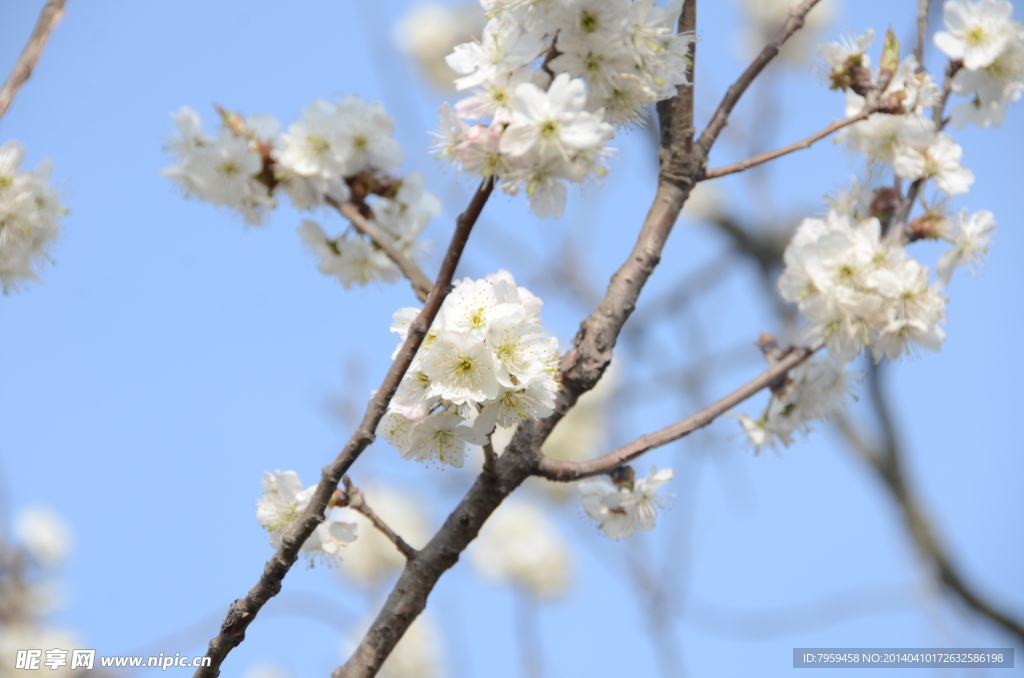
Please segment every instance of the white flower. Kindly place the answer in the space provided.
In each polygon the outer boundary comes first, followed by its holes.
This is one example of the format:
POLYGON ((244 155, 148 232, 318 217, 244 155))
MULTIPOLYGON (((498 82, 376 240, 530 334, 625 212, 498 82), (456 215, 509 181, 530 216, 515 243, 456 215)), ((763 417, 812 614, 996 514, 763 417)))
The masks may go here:
MULTIPOLYGON (((934 126, 931 121, 919 115, 894 115, 877 113, 864 120, 848 127, 840 137, 849 144, 852 149, 865 155, 869 162, 891 163, 896 148, 908 139, 930 138, 934 133, 934 126)), ((854 115, 863 109, 863 99, 852 92, 847 92, 847 110, 849 115, 854 115)))
POLYGON ((489 434, 495 426, 512 427, 529 418, 544 418, 552 413, 554 405, 554 396, 557 386, 554 382, 543 377, 536 377, 524 386, 506 388, 502 387, 498 396, 482 408, 474 424, 474 429, 483 435, 489 434))
MULTIPOLYGON (((257 504, 256 514, 258 523, 267 530, 270 544, 275 549, 280 547, 285 534, 298 520, 308 505, 316 489, 316 485, 303 489, 298 476, 294 471, 265 473, 261 483, 265 492, 257 504)), ((319 524, 303 545, 301 550, 311 566, 318 560, 331 564, 337 563, 340 558, 340 549, 356 539, 356 528, 354 524, 335 521, 329 519, 319 524)))
MULTIPOLYGON (((882 238, 879 220, 872 218, 856 221, 856 209, 840 211, 833 209, 824 220, 808 219, 801 223, 784 255, 785 268, 778 282, 779 293, 787 302, 796 303, 809 324, 805 333, 813 345, 824 344, 833 358, 844 364, 883 337, 886 347, 874 352, 876 357, 898 355, 890 346, 894 336, 910 339, 933 351, 945 337, 937 325, 944 317, 944 302, 936 287, 929 287, 927 269, 909 258, 903 247, 887 245, 882 238)), ((772 433, 782 423, 768 419, 742 421, 751 439, 772 433)), ((754 440, 757 447, 767 443, 754 440)))
POLYGON ((557 357, 558 343, 556 338, 545 335, 542 327, 532 322, 528 322, 523 312, 494 318, 488 329, 487 342, 496 363, 501 368, 497 372, 498 381, 502 386, 511 387, 527 383, 532 377, 541 373, 557 357))
POLYGON ((848 35, 841 39, 820 45, 818 51, 819 57, 825 62, 826 76, 834 88, 846 90, 850 86, 853 69, 867 70, 870 65, 870 58, 866 53, 867 48, 874 42, 875 34, 873 29, 869 28, 859 36, 848 35))
POLYGON ((848 370, 846 365, 826 358, 820 358, 804 362, 792 371, 793 387, 786 402, 793 403, 799 410, 799 416, 802 421, 823 420, 846 407, 852 397, 854 384, 862 378, 862 372, 848 370))
POLYGON ((966 219, 966 210, 961 213, 953 247, 942 255, 937 265, 937 271, 941 280, 947 284, 951 278, 954 270, 958 267, 963 267, 971 273, 982 262, 982 255, 987 254, 987 247, 992 243, 992 233, 997 225, 992 212, 985 210, 978 211, 966 219))
POLYGON ((319 99, 309 104, 303 112, 303 119, 293 123, 281 138, 283 149, 278 153, 277 161, 280 166, 300 176, 319 176, 327 180, 343 176, 347 164, 344 149, 340 147, 337 130, 339 123, 336 104, 319 99))
POLYGON ((672 469, 659 470, 652 466, 650 475, 645 478, 616 485, 604 478, 586 480, 579 484, 584 509, 589 517, 599 522, 599 527, 610 539, 617 540, 631 536, 635 530, 652 530, 655 526, 657 512, 667 507, 665 498, 656 494, 657 490, 675 475, 672 469))
POLYGON ((317 526, 313 533, 303 546, 303 550, 312 553, 321 551, 328 556, 339 556, 341 548, 356 540, 356 524, 326 521, 317 526))
POLYGON ((535 597, 545 599, 558 597, 563 594, 571 581, 572 569, 571 554, 565 545, 566 541, 549 518, 536 507, 514 500, 505 502, 485 524, 471 553, 473 563, 490 579, 516 584, 535 597))
POLYGON ((474 336, 451 331, 442 332, 423 359, 422 370, 431 380, 429 393, 459 405, 469 402, 478 403, 495 398, 498 394, 499 384, 494 367, 494 359, 484 342, 474 336))
POLYGON ((915 348, 919 346, 935 352, 939 351, 945 338, 945 333, 938 324, 931 324, 912 318, 901 317, 895 318, 877 334, 872 350, 873 355, 876 362, 884 356, 890 360, 895 360, 905 355, 912 355, 915 348))
POLYGON ((458 157, 461 165, 467 172, 485 177, 497 176, 502 178, 509 169, 508 160, 502 155, 499 147, 503 124, 499 122, 487 127, 480 125, 476 125, 467 131, 465 141, 458 157))
POLYGON ((441 211, 441 203, 436 195, 424 189, 425 179, 419 171, 413 171, 401 179, 398 185, 398 189, 392 198, 380 198, 373 202, 373 221, 385 234, 389 236, 403 249, 413 242, 441 211))
POLYGON ((534 214, 540 218, 560 218, 564 212, 567 195, 566 185, 563 180, 571 176, 565 159, 553 152, 546 154, 536 151, 518 159, 505 175, 503 185, 506 193, 515 194, 524 189, 534 214))
POLYGON ((989 66, 1015 36, 1015 28, 1012 19, 1013 8, 1010 2, 1003 0, 947 0, 943 6, 946 30, 935 33, 934 40, 937 47, 953 60, 962 60, 965 68, 973 70, 989 66))
MULTIPOLYGON (((567 73, 573 77, 585 80, 589 90, 593 91, 595 87, 610 83, 615 75, 635 72, 636 58, 632 49, 628 49, 627 45, 608 41, 599 41, 591 40, 570 42, 559 39, 559 49, 562 53, 550 62, 549 66, 555 73, 567 73)), ((591 107, 595 110, 600 107, 591 107)))
POLYGON ((174 154, 181 158, 187 157, 198 148, 212 144, 214 140, 202 130, 201 118, 193 109, 187 106, 183 106, 178 110, 170 115, 176 123, 180 137, 171 141, 168 147, 174 154))
POLYGON ((911 137, 896 145, 893 158, 893 168, 898 177, 911 180, 926 178, 934 179, 936 185, 948 195, 966 194, 974 181, 973 173, 961 165, 962 149, 948 134, 943 133, 933 134, 923 131, 921 134, 911 137))
POLYGON ((309 498, 302 496, 302 486, 298 476, 294 471, 278 471, 272 474, 265 472, 261 484, 265 491, 257 506, 257 522, 268 531, 271 546, 275 548, 280 546, 283 535, 297 521, 309 498))
POLYGON ((356 96, 351 96, 336 110, 340 123, 336 130, 336 142, 345 160, 341 172, 343 176, 352 176, 362 171, 395 171, 402 164, 403 156, 401 147, 393 137, 394 127, 392 119, 388 116, 379 102, 368 104, 356 96))
POLYGON ((506 123, 511 122, 514 93, 517 86, 525 82, 532 82, 532 71, 525 66, 502 73, 493 79, 483 82, 475 91, 473 95, 462 99, 456 105, 455 110, 459 118, 466 120, 479 120, 490 118, 497 122, 506 123))
POLYGON ((738 420, 747 438, 747 442, 758 454, 764 446, 777 450, 777 443, 781 443, 784 447, 788 447, 793 442, 791 422, 787 419, 778 417, 774 418, 763 417, 756 420, 745 414, 730 414, 738 420))
POLYGON ((431 387, 431 378, 421 371, 410 369, 404 377, 389 406, 390 409, 401 414, 411 421, 418 421, 426 416, 434 406, 439 403, 440 398, 430 395, 431 387))
MULTIPOLYGON (((407 417, 397 409, 389 409, 382 418, 376 430, 376 436, 386 440, 395 447, 401 450, 408 447, 410 440, 410 433, 415 422, 407 417)), ((425 412, 422 416, 426 416, 425 412)))
POLYGON ((565 31, 559 34, 558 46, 561 51, 564 44, 573 41, 587 41, 596 44, 608 42, 619 34, 625 22, 630 3, 623 0, 566 0, 558 5, 551 19, 565 31))
MULTIPOLYGON (((557 387, 558 344, 555 338, 547 336, 538 316, 543 302, 524 287, 518 286, 508 272, 503 270, 479 280, 466 278, 456 282, 435 319, 376 431, 401 451, 404 459, 435 460, 456 466, 463 465, 465 444, 485 445, 496 424, 508 427, 525 419, 550 416, 557 387)), ((409 325, 418 314, 417 308, 406 308, 394 313, 391 329, 405 341, 409 325)))
POLYGON ((15 521, 14 534, 34 561, 47 568, 57 568, 65 562, 72 547, 72 532, 63 518, 50 508, 32 507, 20 511, 15 521))
POLYGON ((795 440, 794 434, 798 432, 807 433, 810 429, 809 424, 816 420, 824 420, 845 407, 853 396, 853 385, 863 377, 860 372, 848 370, 845 364, 828 358, 818 358, 803 363, 792 370, 789 381, 780 393, 773 393, 765 412, 757 421, 746 414, 730 414, 738 419, 750 445, 758 452, 765 447, 777 448, 779 444, 788 448, 795 440))
POLYGON ((580 79, 572 79, 564 73, 557 76, 546 93, 533 83, 523 83, 515 87, 512 122, 501 136, 500 148, 503 153, 522 157, 533 151, 554 155, 568 160, 574 151, 598 149, 615 134, 610 124, 602 122, 601 116, 585 112, 586 96, 584 82, 580 79))
POLYGON ((961 69, 953 78, 953 91, 959 95, 972 97, 969 101, 962 102, 952 109, 950 118, 953 125, 960 127, 970 122, 980 127, 999 126, 1004 118, 1006 106, 1019 100, 1024 84, 1024 32, 1018 30, 1018 35, 988 66, 975 70, 961 69))
POLYGON ((342 236, 333 240, 327 237, 320 225, 309 219, 303 220, 298 232, 301 239, 320 260, 318 268, 324 275, 336 277, 347 290, 354 284, 363 285, 376 280, 394 282, 398 277, 399 273, 395 265, 384 252, 363 238, 342 236))
POLYGON ((604 112, 604 119, 611 124, 621 126, 628 126, 645 123, 648 113, 645 107, 658 101, 658 95, 645 79, 629 73, 615 73, 608 78, 594 84, 588 99, 588 110, 596 111, 601 108, 604 112))
POLYGON ((468 89, 499 78, 503 73, 531 63, 545 48, 544 36, 532 31, 524 31, 512 14, 502 13, 491 19, 484 29, 481 41, 456 45, 453 53, 446 57, 447 64, 457 73, 466 75, 455 82, 459 90, 468 89))
POLYGON ((355 95, 338 105, 322 100, 316 100, 305 109, 303 120, 292 124, 287 132, 280 137, 284 148, 275 154, 279 167, 302 177, 318 176, 330 182, 366 171, 395 171, 402 163, 402 150, 393 136, 393 122, 379 103, 368 104, 355 95))
POLYGON ((49 252, 61 235, 60 219, 67 212, 60 202, 57 194, 49 185, 51 166, 48 160, 41 161, 34 172, 21 171, 19 167, 24 153, 23 147, 15 141, 9 141, 0 146, 0 288, 5 294, 18 288, 24 281, 39 280, 37 267, 50 259, 49 252))
MULTIPOLYGON (((251 224, 261 224, 265 209, 275 205, 267 187, 259 178, 264 168, 264 159, 260 151, 259 130, 241 129, 223 126, 215 138, 202 134, 198 117, 191 109, 183 108, 173 115, 178 125, 181 138, 172 142, 167 149, 177 156, 177 162, 161 170, 161 174, 175 182, 184 190, 187 197, 196 197, 217 206, 225 206, 236 210, 251 224)), ((272 126, 265 115, 256 119, 263 131, 272 126)), ((244 128, 245 123, 239 120, 238 124, 244 128)))
POLYGON ((465 419, 457 414, 446 412, 439 412, 431 415, 416 423, 412 428, 407 446, 402 453, 403 459, 414 459, 420 461, 435 461, 461 469, 464 463, 466 443, 483 446, 487 442, 486 437, 479 435, 467 424, 465 419))

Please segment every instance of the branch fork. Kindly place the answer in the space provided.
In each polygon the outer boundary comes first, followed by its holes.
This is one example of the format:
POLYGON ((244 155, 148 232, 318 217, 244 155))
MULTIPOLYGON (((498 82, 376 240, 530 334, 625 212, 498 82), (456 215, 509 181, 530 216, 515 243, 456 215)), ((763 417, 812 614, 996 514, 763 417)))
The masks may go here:
POLYGON ((340 507, 348 507, 356 511, 371 521, 375 528, 387 537, 408 561, 418 556, 418 551, 407 543, 374 512, 366 502, 362 491, 353 485, 348 475, 343 475, 342 480, 345 490, 336 489, 332 499, 333 504, 340 507))

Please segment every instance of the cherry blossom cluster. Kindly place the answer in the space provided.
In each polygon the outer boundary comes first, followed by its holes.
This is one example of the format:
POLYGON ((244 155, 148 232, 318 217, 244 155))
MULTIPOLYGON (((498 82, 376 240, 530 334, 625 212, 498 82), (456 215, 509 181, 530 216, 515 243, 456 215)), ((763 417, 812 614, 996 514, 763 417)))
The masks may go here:
POLYGON ((0 288, 6 294, 28 281, 38 281, 38 267, 48 259, 51 247, 61 234, 60 219, 67 213, 56 192, 49 184, 51 163, 44 159, 33 172, 19 170, 25 149, 17 142, 9 141, 0 146, 0 288))
MULTIPOLYGON (((204 132, 199 116, 187 106, 173 114, 180 135, 167 146, 176 161, 161 172, 184 189, 186 195, 238 211, 249 224, 261 224, 281 193, 287 194, 294 208, 305 212, 349 202, 405 255, 415 261, 425 248, 417 238, 441 210, 440 200, 424 189, 424 178, 416 171, 398 179, 390 174, 402 166, 403 152, 394 137, 394 124, 379 103, 369 104, 354 96, 339 104, 322 100, 314 101, 283 134, 276 119, 267 115, 255 115, 246 120, 236 114, 220 110, 222 125, 215 137, 204 132)), ((319 257, 321 273, 337 278, 346 288, 376 280, 392 282, 399 277, 399 270, 380 248, 354 228, 332 239, 316 221, 304 220, 298 232, 302 240, 319 257)))
POLYGON ((611 151, 605 146, 615 135, 615 126, 628 126, 644 121, 645 107, 675 95, 678 85, 687 84, 688 49, 695 36, 675 33, 683 1, 677 0, 665 7, 654 7, 654 0, 545 0, 539 3, 516 0, 482 0, 481 4, 490 18, 479 40, 457 45, 446 62, 460 76, 455 86, 470 93, 453 107, 442 105, 438 152, 467 173, 499 179, 507 194, 526 193, 533 211, 540 217, 559 217, 564 210, 567 183, 581 183, 604 173, 602 161, 611 151))
POLYGON ((862 376, 859 372, 846 369, 846 364, 824 357, 805 362, 791 371, 784 383, 773 389, 769 402, 761 416, 756 420, 745 414, 732 415, 738 419, 749 442, 756 452, 766 446, 776 450, 778 443, 787 448, 794 442, 796 433, 809 434, 811 421, 826 420, 831 415, 843 409, 852 398, 854 385, 862 376))
POLYGON ((944 17, 947 30, 936 33, 934 42, 950 59, 962 64, 952 80, 953 92, 970 99, 955 106, 951 111, 951 123, 959 127, 970 123, 980 127, 999 126, 1004 119, 1006 105, 1018 101, 1024 86, 1024 28, 1012 19, 1013 7, 1009 1, 985 0, 976 3, 959 0, 946 2, 944 6, 944 17))
MULTIPOLYGON (((884 357, 894 360, 921 347, 937 352, 944 340, 945 299, 941 284, 931 282, 928 268, 909 255, 906 245, 920 239, 945 240, 952 246, 937 262, 940 282, 947 285, 956 267, 974 268, 990 242, 996 221, 989 211, 950 213, 946 202, 951 196, 967 193, 975 176, 961 164, 962 149, 942 129, 944 99, 931 78, 910 55, 897 65, 900 47, 891 30, 885 40, 879 71, 872 73, 867 49, 874 39, 872 30, 863 35, 824 46, 821 50, 832 86, 847 91, 847 116, 858 115, 870 104, 874 112, 867 119, 849 127, 844 136, 850 147, 866 156, 869 182, 890 170, 898 183, 876 188, 856 182, 835 201, 826 219, 805 219, 785 253, 786 268, 778 284, 783 298, 797 304, 809 324, 808 333, 813 341, 824 342, 833 358, 847 363, 868 347, 876 361, 884 357), (915 195, 920 195, 923 213, 909 220, 915 195), (930 202, 923 198, 929 179, 940 192, 930 202), (905 197, 898 180, 913 181, 905 197)), ((985 126, 1000 122, 1005 104, 1017 98, 1024 81, 1024 60, 1018 64, 1024 31, 1012 18, 1011 3, 992 0, 950 0, 943 5, 946 30, 935 33, 935 43, 951 60, 947 72, 953 91, 972 92, 978 105, 951 116, 985 126)))
MULTIPOLYGON (((448 295, 378 427, 376 433, 401 451, 403 458, 463 467, 467 444, 485 446, 496 426, 511 427, 530 417, 542 418, 551 414, 557 389, 558 339, 547 334, 540 321, 541 300, 525 288, 517 285, 509 273, 503 270, 479 280, 465 279, 456 282, 453 291, 448 295)), ((405 308, 395 312, 392 328, 403 340, 419 309, 405 308)))
POLYGON ((784 254, 785 268, 778 285, 782 299, 795 304, 808 322, 807 337, 813 345, 824 343, 833 358, 844 363, 851 361, 865 348, 870 348, 876 361, 884 357, 894 360, 921 347, 934 351, 939 351, 946 335, 940 324, 945 320, 945 302, 940 284, 931 282, 928 269, 909 255, 904 247, 886 242, 882 235, 879 219, 872 217, 862 220, 835 208, 823 219, 804 219, 784 254))
MULTIPOLYGON (((257 504, 256 513, 257 521, 267 531, 270 544, 275 549, 279 547, 286 532, 296 523, 309 503, 316 489, 315 485, 303 489, 300 479, 294 471, 277 471, 273 473, 265 473, 261 484, 265 491, 257 504)), ((354 523, 327 520, 320 523, 301 548, 311 567, 317 560, 332 564, 340 560, 340 549, 356 539, 356 527, 354 523)), ((328 518, 332 507, 328 506, 328 518)))
POLYGON ((637 530, 649 531, 654 529, 658 512, 668 507, 666 495, 657 495, 658 489, 674 477, 674 471, 670 469, 659 470, 654 465, 646 478, 635 479, 632 467, 622 467, 613 474, 613 478, 594 478, 579 483, 583 507, 588 516, 598 522, 598 526, 608 538, 615 540, 627 538, 637 530))
POLYGON ((927 72, 923 71, 913 55, 909 55, 896 65, 899 47, 891 33, 887 36, 881 71, 872 77, 869 57, 864 51, 873 43, 874 33, 869 29, 865 34, 841 43, 832 43, 822 48, 821 53, 830 68, 833 87, 845 89, 847 98, 846 113, 849 118, 865 111, 868 96, 877 98, 876 111, 868 119, 850 126, 842 136, 852 150, 864 155, 870 167, 890 168, 897 178, 907 180, 931 179, 947 196, 966 194, 974 181, 974 175, 961 164, 962 148, 954 142, 951 136, 942 132, 925 112, 941 103, 940 90, 927 72))
MULTIPOLYGON (((867 180, 862 184, 854 177, 851 187, 833 199, 826 217, 803 219, 784 254, 785 268, 777 284, 783 300, 796 304, 807 323, 806 340, 813 346, 825 346, 831 359, 804 364, 794 371, 785 389, 775 389, 761 418, 737 415, 754 449, 791 444, 794 432, 807 430, 808 422, 824 418, 845 404, 856 376, 844 367, 868 348, 874 360, 895 360, 923 349, 939 351, 945 339, 945 288, 957 267, 973 270, 987 251, 996 222, 990 211, 951 213, 947 201, 953 196, 967 193, 976 177, 961 164, 962 148, 943 130, 945 97, 912 55, 899 60, 900 46, 891 29, 885 38, 878 69, 872 69, 868 49, 875 39, 872 30, 820 47, 826 77, 832 88, 846 91, 847 117, 870 113, 866 119, 847 127, 842 136, 852 150, 864 155, 867 180), (921 239, 944 240, 952 246, 937 260, 935 281, 927 267, 910 254, 908 246, 921 239), (929 201, 924 195, 930 181, 938 191, 929 201), (920 197, 921 213, 911 219, 916 198, 920 197), (901 180, 911 181, 904 196, 901 180)), ((1011 3, 994 0, 948 0, 943 7, 946 29, 935 34, 935 43, 950 59, 947 75, 950 90, 974 97, 954 110, 950 120, 987 127, 1001 123, 1006 104, 1016 100, 1024 83, 1024 30, 1013 20, 1011 3)))

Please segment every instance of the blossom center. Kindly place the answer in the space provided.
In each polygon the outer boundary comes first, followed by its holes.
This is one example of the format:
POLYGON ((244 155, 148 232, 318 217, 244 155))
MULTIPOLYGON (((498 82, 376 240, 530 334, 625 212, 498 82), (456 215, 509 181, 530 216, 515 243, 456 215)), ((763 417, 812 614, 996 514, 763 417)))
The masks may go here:
POLYGON ((315 155, 320 156, 324 155, 329 150, 330 146, 328 142, 324 138, 310 135, 306 137, 307 143, 315 155))
POLYGON ((583 31, 587 33, 592 33, 597 31, 599 27, 599 19, 596 15, 588 11, 583 11, 580 16, 580 26, 583 31))
POLYGON ((988 35, 984 27, 979 25, 977 25, 970 28, 965 35, 965 42, 972 47, 977 47, 985 44, 988 40, 988 35))

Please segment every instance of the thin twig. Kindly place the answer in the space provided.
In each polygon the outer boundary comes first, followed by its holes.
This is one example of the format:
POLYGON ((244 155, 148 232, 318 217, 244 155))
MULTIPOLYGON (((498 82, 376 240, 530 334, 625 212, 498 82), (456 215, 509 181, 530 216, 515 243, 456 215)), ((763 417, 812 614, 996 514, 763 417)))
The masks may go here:
POLYGON ((921 554, 932 563, 940 580, 947 589, 955 594, 969 607, 1016 637, 1019 642, 1024 642, 1024 624, 982 598, 963 578, 940 541, 926 514, 907 485, 903 472, 902 450, 896 435, 886 395, 881 385, 880 366, 871 364, 868 371, 868 384, 874 411, 882 433, 882 442, 876 446, 868 444, 850 423, 843 419, 837 420, 838 427, 861 458, 865 460, 888 486, 903 515, 906 526, 921 554))
POLYGON ((30 77, 40 57, 42 51, 51 33, 64 14, 63 8, 66 0, 49 0, 43 8, 27 43, 11 71, 6 81, 0 90, 0 118, 5 114, 18 90, 30 77))
POLYGON ((365 497, 361 490, 353 485, 348 475, 343 475, 342 480, 345 491, 345 497, 338 505, 346 506, 358 512, 371 521, 375 528, 389 539, 406 559, 413 559, 419 552, 406 542, 376 514, 366 502, 365 497))
POLYGON ((916 42, 914 52, 915 57, 920 68, 923 68, 925 42, 928 28, 928 20, 930 0, 918 0, 917 21, 916 42))
POLYGON ((226 655, 244 639, 245 630, 266 602, 280 591, 283 579, 297 559, 300 548, 324 518, 324 512, 341 478, 363 451, 375 438, 375 430, 450 289, 455 271, 472 229, 493 189, 494 181, 488 178, 475 193, 468 207, 457 220, 455 230, 438 275, 438 281, 418 315, 409 328, 408 335, 381 386, 368 404, 363 420, 342 451, 332 463, 322 469, 321 479, 312 498, 301 516, 283 537, 281 545, 265 566, 259 581, 243 599, 236 600, 231 606, 219 633, 210 643, 206 656, 211 659, 211 665, 200 669, 194 674, 194 678, 215 678, 226 655))
POLYGON ((704 175, 704 179, 712 179, 743 171, 750 168, 767 162, 790 153, 808 148, 816 142, 847 126, 866 119, 871 115, 872 111, 866 109, 859 114, 831 124, 817 132, 800 141, 778 149, 762 153, 742 161, 720 167, 707 170, 704 175))
POLYGON ((351 222, 356 230, 371 239, 396 265, 411 284, 415 293, 420 301, 424 302, 433 287, 433 283, 422 271, 417 264, 404 255, 396 246, 394 241, 379 229, 360 212, 357 206, 350 202, 341 203, 328 196, 324 199, 351 222))
POLYGON ((553 481, 568 482, 611 472, 616 467, 627 463, 651 450, 679 439, 710 424, 717 418, 771 384, 791 369, 808 359, 815 351, 807 348, 796 348, 748 383, 714 403, 687 418, 654 432, 643 435, 630 443, 600 457, 582 462, 559 460, 544 456, 539 461, 536 474, 553 481))
POLYGON ((799 5, 792 8, 786 21, 741 76, 732 84, 697 142, 703 153, 707 155, 718 136, 727 124, 729 116, 743 94, 760 73, 779 52, 784 43, 798 30, 803 27, 806 14, 821 0, 806 0, 799 5))
MULTIPOLYGON (((891 228, 886 236, 887 244, 902 244, 905 236, 904 234, 907 223, 914 204, 926 180, 925 178, 919 178, 912 182, 897 214, 893 219, 891 228)), ((946 65, 945 76, 939 102, 933 107, 932 118, 938 133, 942 130, 948 121, 943 118, 948 99, 952 92, 952 86, 953 78, 962 66, 962 61, 951 61, 946 65)))
POLYGON ((484 475, 492 476, 495 474, 497 461, 498 457, 492 443, 490 434, 486 443, 483 447, 484 458, 483 471, 484 475))

